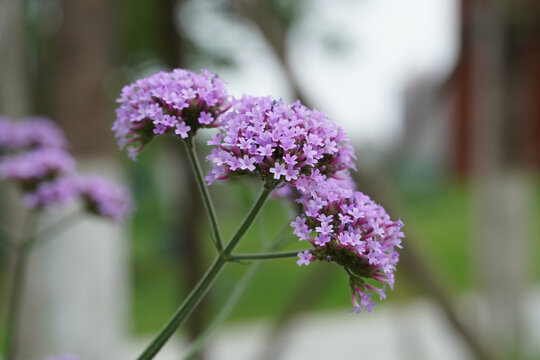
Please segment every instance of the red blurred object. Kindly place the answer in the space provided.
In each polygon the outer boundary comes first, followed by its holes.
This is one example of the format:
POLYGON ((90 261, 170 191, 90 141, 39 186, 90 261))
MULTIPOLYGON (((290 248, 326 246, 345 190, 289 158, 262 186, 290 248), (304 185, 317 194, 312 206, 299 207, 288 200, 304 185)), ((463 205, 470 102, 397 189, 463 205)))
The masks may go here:
MULTIPOLYGON (((507 145, 503 155, 508 165, 519 164, 540 170, 540 5, 532 0, 513 3, 507 2, 508 8, 501 20, 503 21, 505 61, 504 86, 508 87, 506 101, 509 101, 509 112, 505 116, 504 128, 500 135, 508 138, 503 141, 507 145)), ((471 174, 472 164, 473 118, 478 105, 475 99, 475 56, 485 56, 476 48, 473 39, 478 20, 478 13, 487 1, 473 0, 461 0, 460 27, 460 49, 456 66, 445 85, 453 99, 451 117, 451 141, 450 162, 453 174, 465 176, 471 174)))

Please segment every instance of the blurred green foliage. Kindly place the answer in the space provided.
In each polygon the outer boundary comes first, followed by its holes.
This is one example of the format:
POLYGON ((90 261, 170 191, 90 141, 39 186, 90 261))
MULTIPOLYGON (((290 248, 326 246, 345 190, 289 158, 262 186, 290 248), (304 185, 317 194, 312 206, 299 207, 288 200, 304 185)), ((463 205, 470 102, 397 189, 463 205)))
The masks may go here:
MULTIPOLYGON (((445 286, 455 294, 472 288, 477 280, 474 273, 473 258, 472 226, 470 189, 467 184, 457 183, 440 183, 430 186, 408 186, 400 192, 406 213, 401 216, 407 228, 415 229, 419 237, 417 246, 444 281, 448 282, 445 286)), ((188 292, 181 280, 176 260, 167 247, 166 234, 162 226, 163 213, 152 192, 151 176, 147 173, 136 176, 138 182, 148 182, 139 185, 138 200, 139 210, 133 222, 133 258, 134 284, 133 313, 135 333, 144 333, 157 331, 175 310, 188 292)), ((274 316, 282 310, 308 273, 321 266, 330 279, 329 286, 308 310, 334 309, 339 308, 346 312, 350 305, 347 277, 340 269, 332 264, 321 263, 299 268, 293 259, 280 259, 265 262, 231 315, 230 321, 274 316)), ((296 241, 291 233, 287 231, 289 221, 294 215, 293 207, 288 202, 272 199, 267 204, 259 219, 240 244, 238 252, 259 252, 281 233, 286 232, 290 238, 284 250, 307 248, 307 243, 296 241)), ((225 240, 230 237, 248 210, 258 191, 257 182, 239 180, 213 184, 211 189, 225 240)), ((212 310, 202 315, 209 320, 247 268, 247 264, 233 263, 228 265, 218 279, 209 296, 212 310)), ((400 272, 398 265, 396 288, 381 306, 388 302, 397 301, 420 295, 415 285, 400 272)), ((214 252, 209 240, 210 236, 207 230, 201 240, 206 242, 207 264, 213 260, 214 252)), ((540 186, 536 186, 534 201, 536 219, 540 214, 540 186)), ((534 244, 540 244, 540 224, 535 221, 534 244)), ((534 279, 540 279, 540 268, 535 264, 534 279)), ((145 155, 135 167, 145 167, 145 155)), ((197 224, 206 230, 207 223, 197 224)))

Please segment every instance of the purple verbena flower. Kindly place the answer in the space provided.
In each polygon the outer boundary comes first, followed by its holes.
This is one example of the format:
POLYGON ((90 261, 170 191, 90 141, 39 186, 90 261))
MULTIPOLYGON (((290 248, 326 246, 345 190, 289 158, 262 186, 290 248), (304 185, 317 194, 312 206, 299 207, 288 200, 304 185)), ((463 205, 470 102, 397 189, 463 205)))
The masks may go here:
POLYGON ((102 216, 107 217, 115 221, 120 222, 133 210, 132 198, 126 188, 117 185, 103 178, 93 176, 91 177, 83 177, 79 178, 78 183, 79 193, 85 203, 86 207, 89 211, 102 216))
POLYGON ((309 264, 314 258, 308 250, 304 250, 306 251, 300 252, 297 255, 299 259, 297 262, 298 267, 299 266, 304 265, 309 265, 309 264))
POLYGON ((114 184, 103 178, 94 176, 65 176, 49 182, 45 182, 40 184, 35 191, 25 194, 25 202, 26 206, 33 209, 38 208, 50 208, 70 202, 81 198, 85 207, 89 212, 119 221, 123 220, 133 208, 132 200, 128 191, 123 187, 114 184))
POLYGON ((207 158, 213 166, 206 179, 210 185, 214 180, 250 173, 257 173, 265 180, 272 181, 275 185, 284 182, 295 184, 302 178, 320 177, 325 179, 354 167, 354 151, 341 127, 329 121, 324 113, 306 108, 298 101, 289 105, 280 100, 274 101, 269 97, 254 97, 246 96, 233 102, 230 111, 222 115, 222 133, 220 137, 212 139, 211 144, 217 146, 207 158), (248 157, 255 168, 254 170, 242 168, 239 164, 239 159, 244 159, 248 157))
POLYGON ((4 180, 19 183, 25 191, 34 190, 41 182, 51 180, 63 175, 72 173, 75 169, 75 161, 68 153, 60 149, 48 148, 29 151, 21 154, 7 156, 0 158, 0 180, 4 180))
POLYGON ((55 123, 48 119, 43 117, 30 117, 21 119, 17 121, 12 121, 4 117, 0 117, 0 155, 40 148, 67 148, 67 142, 64 133, 55 123))
POLYGON ((53 122, 47 118, 43 117, 27 117, 17 122, 20 134, 19 135, 22 147, 29 148, 67 148, 67 142, 63 130, 53 122))
POLYGON ((342 187, 336 181, 307 181, 302 184, 305 193, 298 200, 305 210, 291 225, 300 240, 308 240, 313 246, 309 253, 313 256, 313 260, 332 261, 342 266, 348 274, 354 306, 353 312, 370 312, 375 303, 370 299, 373 292, 383 299, 385 295, 386 284, 393 288, 394 280, 394 272, 399 256, 396 248, 401 248, 401 242, 404 235, 401 229, 404 224, 400 221, 392 221, 384 209, 362 193, 351 189, 342 187), (370 283, 382 283, 382 287, 376 287, 370 283))
POLYGON ((42 183, 32 192, 25 194, 24 201, 26 206, 31 209, 44 208, 49 208, 70 202, 79 196, 79 186, 78 178, 73 176, 64 176, 66 177, 61 177, 52 181, 42 183))
POLYGON ((117 118, 112 128, 118 141, 120 148, 128 147, 128 154, 134 159, 143 146, 151 140, 155 135, 168 133, 177 135, 184 139, 195 134, 200 127, 218 127, 217 119, 228 106, 228 96, 225 90, 223 81, 216 75, 206 70, 197 73, 182 69, 176 69, 171 72, 159 72, 124 87, 117 101, 120 105, 116 112, 117 118))

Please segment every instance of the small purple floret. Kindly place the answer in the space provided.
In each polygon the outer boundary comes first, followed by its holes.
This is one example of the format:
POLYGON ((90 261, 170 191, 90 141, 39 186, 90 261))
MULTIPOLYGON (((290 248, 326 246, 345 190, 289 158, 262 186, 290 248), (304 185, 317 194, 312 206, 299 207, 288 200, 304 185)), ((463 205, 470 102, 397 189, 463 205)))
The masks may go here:
POLYGON ((308 250, 304 250, 306 251, 300 252, 297 255, 299 259, 297 262, 298 266, 305 265, 309 265, 313 258, 313 257, 309 251, 308 250))

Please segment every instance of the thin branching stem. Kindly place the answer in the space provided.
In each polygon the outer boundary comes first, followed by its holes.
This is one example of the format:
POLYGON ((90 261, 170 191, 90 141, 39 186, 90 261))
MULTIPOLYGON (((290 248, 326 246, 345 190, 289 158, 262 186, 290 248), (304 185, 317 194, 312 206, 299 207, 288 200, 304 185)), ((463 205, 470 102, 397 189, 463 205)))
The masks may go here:
POLYGON ((191 359, 198 354, 214 331, 223 323, 232 311, 239 300, 261 267, 263 263, 257 263, 250 267, 243 276, 236 284, 233 290, 224 304, 220 307, 219 312, 216 317, 212 322, 197 338, 190 346, 186 353, 184 355, 182 359, 187 360, 191 359))
POLYGON ((213 239, 218 252, 222 252, 223 248, 223 243, 214 208, 208 189, 205 183, 204 178, 198 158, 196 152, 193 140, 189 136, 184 142, 189 159, 194 172, 197 184, 199 188, 211 227, 213 239))
POLYGON ((285 258, 296 257, 299 251, 300 250, 294 250, 296 251, 276 252, 259 253, 249 254, 235 254, 231 255, 231 259, 236 260, 259 260, 272 259, 285 258))
POLYGON ((272 189, 270 186, 264 186, 259 196, 246 216, 222 252, 220 252, 207 272, 196 286, 191 292, 183 303, 160 332, 138 358, 138 360, 149 360, 153 358, 182 324, 201 300, 215 280, 221 271, 225 263, 232 260, 230 255, 234 249, 250 227, 262 209, 272 189))
MULTIPOLYGON (((250 283, 251 283, 262 266, 262 262, 258 262, 250 267, 236 285, 214 319, 198 337, 190 345, 183 357, 182 360, 189 360, 196 356, 211 337, 215 330, 218 329, 231 313, 250 283)), ((288 230, 290 229, 289 224, 285 224, 284 228, 276 236, 268 250, 276 250, 283 246, 286 241, 291 239, 286 236, 288 230)))

